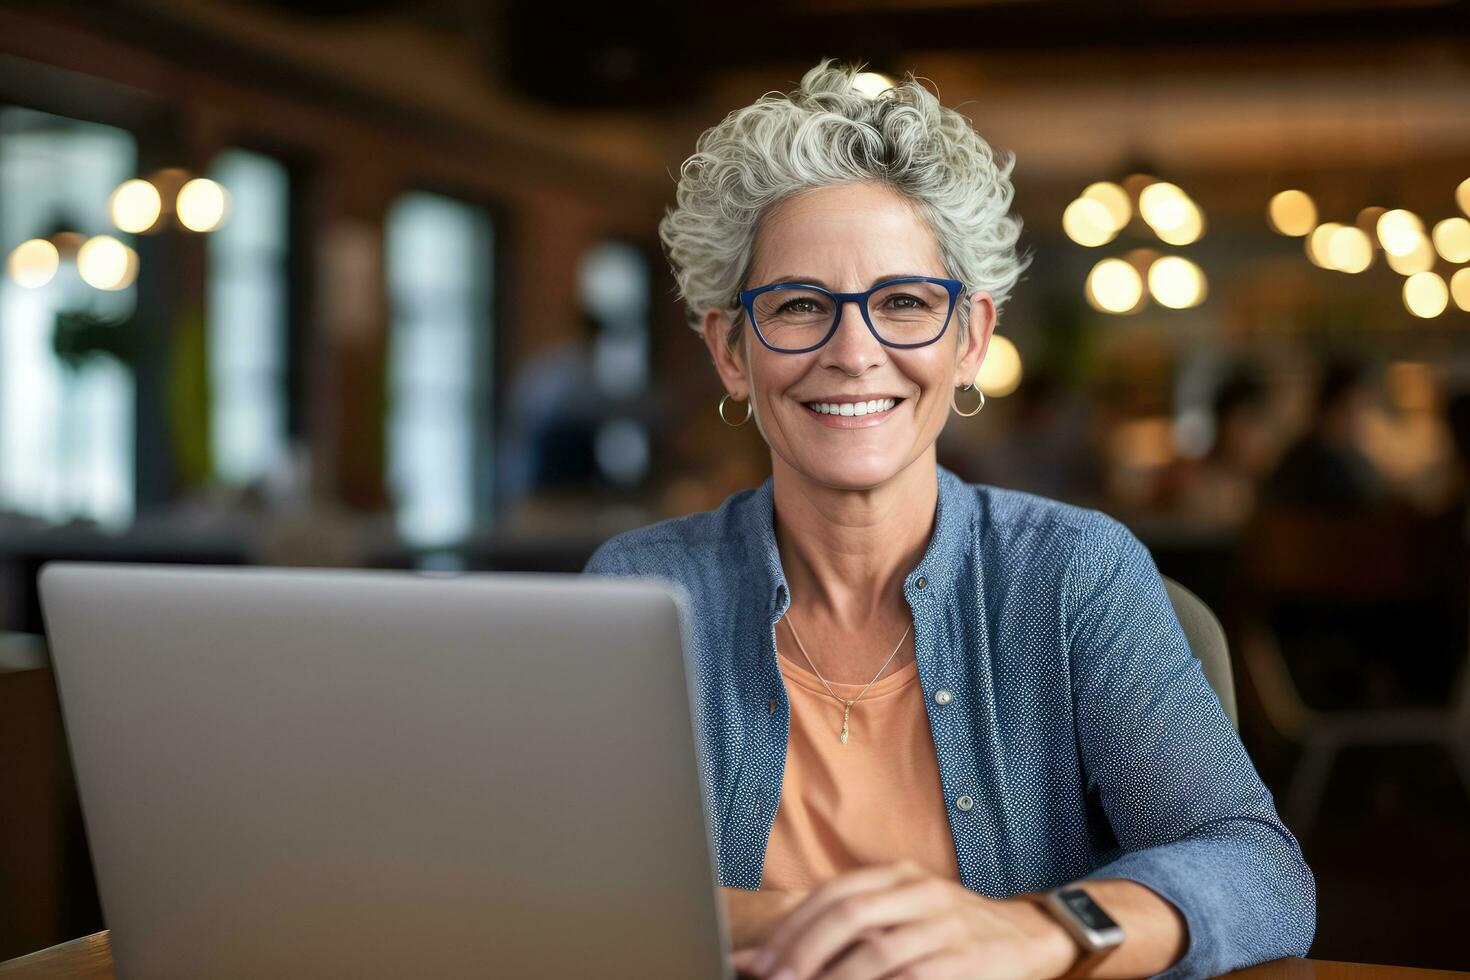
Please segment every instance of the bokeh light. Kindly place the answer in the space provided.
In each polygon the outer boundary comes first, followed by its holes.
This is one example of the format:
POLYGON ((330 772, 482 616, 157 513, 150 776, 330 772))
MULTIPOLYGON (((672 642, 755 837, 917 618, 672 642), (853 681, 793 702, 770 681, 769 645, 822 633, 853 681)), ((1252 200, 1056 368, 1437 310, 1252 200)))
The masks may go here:
POLYGON ((1003 397, 1015 391, 1020 384, 1023 372, 1019 352, 1014 343, 1004 336, 992 334, 985 358, 975 378, 975 385, 988 397, 1003 397))
POLYGON ((1385 250, 1385 258, 1388 265, 1400 275, 1409 276, 1432 270, 1436 260, 1436 253, 1428 238, 1422 235, 1416 240, 1413 250, 1404 255, 1396 255, 1385 250))
POLYGON ((1180 246, 1192 244, 1200 238, 1204 230, 1204 215, 1194 202, 1186 198, 1182 200, 1184 207, 1183 216, 1179 223, 1171 227, 1156 227, 1155 232, 1161 240, 1171 245, 1180 246))
POLYGON ((1374 252, 1372 241, 1364 231, 1355 226, 1342 226, 1335 230, 1327 240, 1327 256, 1331 267, 1346 273, 1361 273, 1371 265, 1374 252))
POLYGON ((1148 288, 1153 298, 1163 306, 1173 309, 1185 309, 1199 304, 1205 296, 1206 286, 1204 274, 1196 264, 1180 256, 1165 256, 1154 262, 1148 269, 1148 288))
POLYGON ((176 210, 179 221, 185 228, 197 232, 213 231, 223 223, 227 210, 227 196, 223 187, 214 181, 204 178, 196 178, 185 183, 177 195, 176 210))
POLYGON ((1379 217, 1376 228, 1377 236, 1385 251, 1393 256, 1405 256, 1413 252, 1424 235, 1423 222, 1414 213, 1401 209, 1395 209, 1386 212, 1379 217))
POLYGON ((1079 198, 1095 200, 1106 208, 1112 220, 1112 227, 1116 230, 1122 230, 1132 218, 1132 204, 1128 193, 1121 185, 1108 181, 1099 181, 1088 186, 1081 194, 1079 198))
POLYGON ((1289 189, 1280 192, 1273 196, 1268 205, 1268 221, 1273 230, 1280 234, 1295 237, 1305 236, 1313 230, 1317 221, 1317 209, 1313 200, 1306 192, 1298 189, 1289 189))
POLYGON ((1081 197, 1071 202, 1064 211, 1062 222, 1065 233, 1076 243, 1088 247, 1096 247, 1107 243, 1116 236, 1118 229, 1111 214, 1106 206, 1094 198, 1081 197))
POLYGON ((860 72, 854 76, 852 85, 853 89, 870 98, 874 98, 882 92, 894 87, 896 83, 894 79, 884 74, 876 72, 860 72))
POLYGON ((1448 303, 1449 291, 1443 279, 1433 272, 1423 272, 1410 276, 1405 282, 1403 288, 1403 301, 1410 313, 1422 318, 1433 318, 1443 313, 1448 303))
POLYGON ((31 289, 43 287, 52 280, 58 271, 60 258, 57 248, 51 242, 44 239, 33 239, 20 243, 10 254, 7 261, 7 271, 12 280, 22 287, 31 289))
POLYGON ((1369 235, 1374 243, 1374 248, 1378 247, 1376 239, 1376 231, 1378 219, 1388 210, 1384 207, 1376 205, 1369 205, 1359 211, 1354 223, 1359 228, 1369 235))
POLYGON ((1314 228, 1304 241, 1304 249, 1309 260, 1316 266, 1326 269, 1333 269, 1329 253, 1328 245, 1333 234, 1345 226, 1337 222, 1326 222, 1314 228))
POLYGON ((1119 314, 1129 312, 1138 307, 1143 296, 1143 281, 1137 270, 1124 259, 1110 258, 1098 262, 1089 273, 1086 284, 1086 294, 1090 302, 1097 308, 1106 312, 1119 314))
POLYGON ((1470 221, 1460 217, 1450 217, 1439 222, 1433 227, 1432 238, 1435 248, 1446 261, 1455 264, 1470 262, 1470 221))
POLYGON ((1449 287, 1451 295, 1457 307, 1463 311, 1470 312, 1470 268, 1463 268, 1455 272, 1451 278, 1449 287))
POLYGON ((1198 215, 1198 210, 1180 187, 1165 181, 1157 181, 1144 188, 1139 195, 1139 213, 1146 223, 1158 234, 1173 232, 1187 227, 1198 215))
POLYGON ((115 238, 104 234, 88 239, 77 252, 77 268, 82 279, 89 285, 100 290, 110 291, 121 290, 132 284, 136 277, 138 265, 136 252, 115 238))
POLYGON ((135 234, 146 232, 154 226, 162 212, 162 198, 155 186, 144 179, 133 179, 124 182, 115 189, 109 200, 109 211, 114 225, 124 232, 135 234))

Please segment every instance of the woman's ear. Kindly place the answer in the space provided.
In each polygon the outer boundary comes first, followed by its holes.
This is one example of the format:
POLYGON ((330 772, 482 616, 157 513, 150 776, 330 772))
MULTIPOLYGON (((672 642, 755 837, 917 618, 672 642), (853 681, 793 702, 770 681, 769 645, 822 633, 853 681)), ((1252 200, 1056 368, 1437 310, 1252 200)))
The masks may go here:
POLYGON ((732 348, 727 341, 732 325, 730 314, 725 310, 711 309, 706 312, 703 324, 703 336, 727 392, 737 400, 746 400, 749 396, 748 383, 739 345, 732 348))
POLYGON ((954 385, 957 387, 974 381, 987 352, 996 321, 996 313, 992 297, 988 292, 980 291, 972 295, 968 328, 961 334, 954 385))

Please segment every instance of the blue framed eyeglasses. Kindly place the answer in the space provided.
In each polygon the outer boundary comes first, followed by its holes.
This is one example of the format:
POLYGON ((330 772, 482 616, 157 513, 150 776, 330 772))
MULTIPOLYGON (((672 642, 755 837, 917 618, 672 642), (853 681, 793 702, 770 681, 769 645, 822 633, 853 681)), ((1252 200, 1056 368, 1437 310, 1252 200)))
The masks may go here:
POLYGON ((891 348, 910 349, 928 346, 943 337, 964 284, 960 280, 935 277, 914 276, 884 280, 865 292, 836 293, 814 284, 795 282, 776 283, 742 291, 737 295, 762 344, 774 352, 797 354, 811 352, 826 344, 837 331, 845 303, 857 303, 868 329, 880 343, 891 348))

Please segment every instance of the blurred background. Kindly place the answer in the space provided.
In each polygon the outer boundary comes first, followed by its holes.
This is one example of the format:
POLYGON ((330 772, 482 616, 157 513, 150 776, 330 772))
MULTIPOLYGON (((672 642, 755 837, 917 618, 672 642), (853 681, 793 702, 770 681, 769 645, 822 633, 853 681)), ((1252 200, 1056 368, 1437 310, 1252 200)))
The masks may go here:
POLYGON ((1470 4, 1440 0, 1328 0, 1089 4, 1028 0, 804 0, 743 9, 656 4, 573 7, 505 0, 137 0, 0 7, 0 739, 0 960, 102 927, 47 659, 34 574, 49 559, 577 571, 598 542, 625 528, 710 507, 768 474, 768 455, 753 426, 728 430, 714 412, 721 390, 700 339, 685 326, 655 229, 700 131, 769 90, 787 91, 824 54, 867 63, 875 91, 911 68, 1016 163, 1014 207, 1035 260, 1005 310, 980 383, 990 401, 976 419, 951 419, 940 460, 965 477, 1105 509, 1148 543, 1161 570, 1203 596, 1226 624, 1239 692, 1242 735, 1319 877, 1318 957, 1469 969, 1462 882, 1470 875, 1470 601, 1470 4))

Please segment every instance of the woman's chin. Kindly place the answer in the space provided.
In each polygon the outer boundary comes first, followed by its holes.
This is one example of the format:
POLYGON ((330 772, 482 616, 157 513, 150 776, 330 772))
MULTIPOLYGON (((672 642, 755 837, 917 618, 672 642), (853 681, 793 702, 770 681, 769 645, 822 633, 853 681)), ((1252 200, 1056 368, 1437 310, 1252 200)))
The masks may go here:
POLYGON ((904 468, 904 461, 895 456, 882 456, 813 460, 800 468, 804 474, 815 482, 828 487, 845 490, 867 490, 883 485, 896 477, 904 468))

